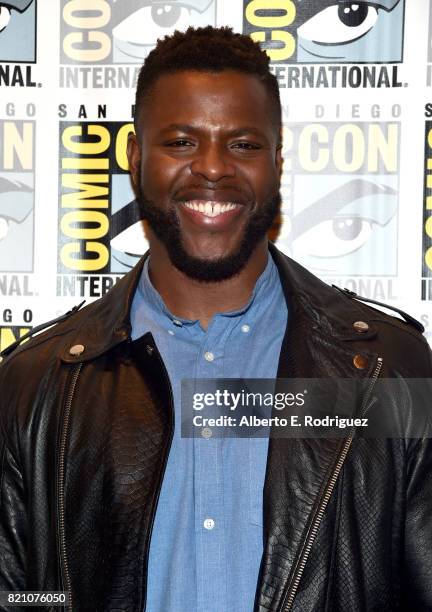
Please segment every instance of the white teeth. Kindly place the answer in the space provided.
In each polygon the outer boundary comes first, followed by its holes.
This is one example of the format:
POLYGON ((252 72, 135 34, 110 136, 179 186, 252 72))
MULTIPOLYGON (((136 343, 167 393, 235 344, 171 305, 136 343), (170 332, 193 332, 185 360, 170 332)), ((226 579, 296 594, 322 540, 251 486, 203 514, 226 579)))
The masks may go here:
POLYGON ((195 211, 200 212, 207 216, 211 217, 215 217, 239 206, 238 204, 230 203, 223 203, 208 201, 190 201, 183 204, 190 209, 195 211))

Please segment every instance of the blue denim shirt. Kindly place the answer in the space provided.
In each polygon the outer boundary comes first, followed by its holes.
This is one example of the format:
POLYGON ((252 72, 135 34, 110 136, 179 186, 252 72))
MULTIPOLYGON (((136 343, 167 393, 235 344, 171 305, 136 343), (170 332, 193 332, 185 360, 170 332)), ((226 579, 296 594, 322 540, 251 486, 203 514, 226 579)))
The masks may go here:
POLYGON ((181 438, 181 378, 276 378, 281 345, 287 322, 287 309, 276 266, 269 254, 267 265, 257 282, 248 304, 240 310, 215 314, 205 331, 198 321, 182 319, 169 312, 149 278, 147 260, 133 301, 131 313, 132 339, 136 339, 150 331, 167 369, 173 391, 175 418, 175 430, 160 494, 150 545, 146 612, 252 612, 258 575, 263 549, 262 519, 263 488, 269 438, 181 438))

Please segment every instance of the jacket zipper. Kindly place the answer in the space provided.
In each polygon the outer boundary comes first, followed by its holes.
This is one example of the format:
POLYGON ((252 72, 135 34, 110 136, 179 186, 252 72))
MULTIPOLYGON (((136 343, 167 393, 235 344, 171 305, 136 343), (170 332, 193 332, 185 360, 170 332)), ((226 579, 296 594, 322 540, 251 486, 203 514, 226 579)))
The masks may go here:
POLYGON ((166 444, 165 453, 158 477, 158 487, 151 511, 151 516, 148 539, 145 554, 145 564, 143 574, 146 579, 142 581, 146 583, 146 593, 143 597, 140 605, 140 609, 145 611, 147 602, 147 585, 148 563, 148 557, 151 540, 158 503, 161 491, 162 484, 166 468, 174 434, 174 401, 172 391, 172 387, 166 367, 158 350, 155 346, 155 355, 158 359, 165 377, 170 393, 170 425, 171 429, 170 436, 166 444))
POLYGON ((69 592, 69 604, 62 609, 68 612, 72 612, 73 608, 72 603, 72 596, 71 583, 67 559, 66 550, 65 519, 65 500, 64 496, 65 474, 65 459, 66 443, 70 419, 70 413, 77 382, 83 363, 78 363, 74 368, 71 375, 71 380, 67 394, 63 415, 62 432, 61 430, 59 457, 58 486, 58 506, 59 518, 58 527, 60 550, 62 590, 69 592))
MULTIPOLYGON (((302 555, 292 579, 285 598, 280 608, 281 612, 288 612, 291 610, 304 569, 326 508, 343 465, 353 440, 353 427, 349 437, 347 437, 341 450, 335 467, 324 492, 309 533, 306 537, 306 541, 302 555)), ((383 359, 378 357, 376 366, 371 378, 363 401, 360 413, 361 418, 364 414, 367 407, 367 403, 380 372, 383 364, 383 359)))

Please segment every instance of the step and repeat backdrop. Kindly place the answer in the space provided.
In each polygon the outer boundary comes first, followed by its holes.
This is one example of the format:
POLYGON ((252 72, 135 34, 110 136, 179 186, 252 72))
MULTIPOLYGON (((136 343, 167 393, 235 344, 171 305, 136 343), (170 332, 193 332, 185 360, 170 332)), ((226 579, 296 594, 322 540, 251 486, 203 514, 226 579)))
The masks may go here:
POLYGON ((160 37, 191 25, 228 25, 260 42, 271 58, 271 67, 279 82, 283 105, 284 141, 283 203, 280 218, 272 233, 278 247, 326 281, 401 308, 421 320, 432 342, 432 1, 426 0, 335 1, 331 0, 64 0, 0 0, 0 350, 35 326, 66 311, 79 302, 101 298, 137 261, 148 246, 130 183, 125 152, 128 132, 133 129, 134 89, 140 65, 160 37))

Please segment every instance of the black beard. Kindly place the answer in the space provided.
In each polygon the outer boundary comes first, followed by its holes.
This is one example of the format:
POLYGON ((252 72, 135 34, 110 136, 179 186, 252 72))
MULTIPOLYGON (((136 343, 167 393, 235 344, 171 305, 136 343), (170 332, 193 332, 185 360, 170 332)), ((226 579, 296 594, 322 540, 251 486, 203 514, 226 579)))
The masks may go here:
POLYGON ((216 282, 228 279, 239 273, 245 266, 255 248, 264 237, 272 226, 279 211, 282 196, 278 192, 263 206, 254 212, 250 218, 238 249, 232 254, 212 260, 198 258, 187 253, 182 242, 180 225, 175 210, 163 211, 151 201, 146 198, 140 185, 137 194, 137 197, 142 218, 146 220, 157 237, 166 247, 171 263, 180 271, 192 279, 204 282, 216 282))

